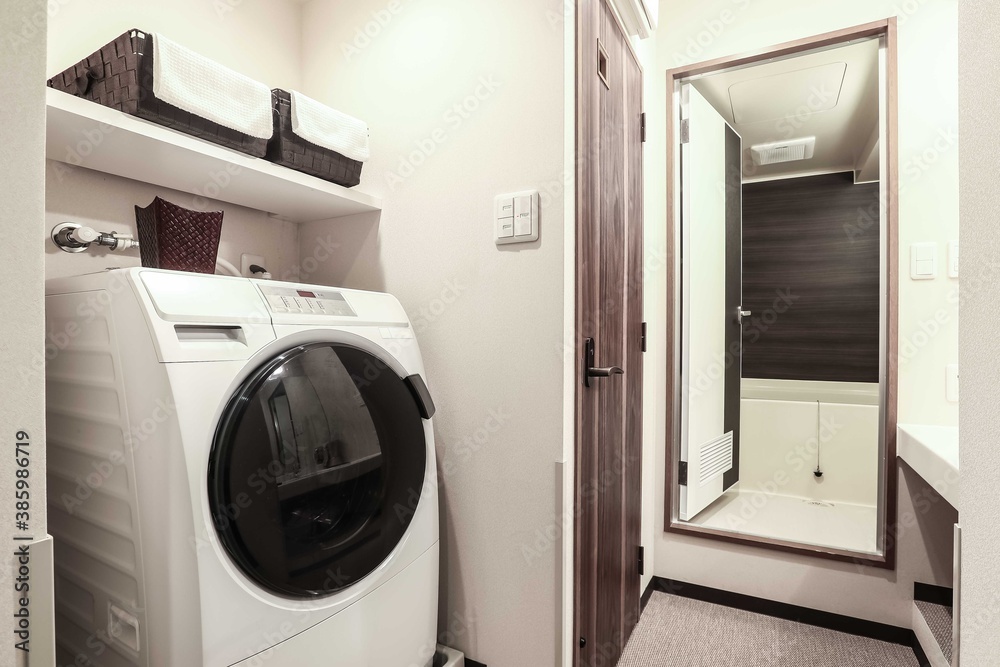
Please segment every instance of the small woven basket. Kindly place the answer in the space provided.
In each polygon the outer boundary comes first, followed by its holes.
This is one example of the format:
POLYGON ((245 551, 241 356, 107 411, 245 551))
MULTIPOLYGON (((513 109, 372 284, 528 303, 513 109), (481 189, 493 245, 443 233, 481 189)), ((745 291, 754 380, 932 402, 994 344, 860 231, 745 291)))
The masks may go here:
POLYGON ((363 163, 349 158, 335 151, 314 144, 296 135, 292 130, 290 93, 281 89, 273 89, 272 95, 274 126, 274 133, 267 146, 266 159, 274 163, 347 187, 359 185, 363 163))
POLYGON ((141 260, 143 267, 213 274, 215 270, 223 218, 223 211, 202 212, 182 208, 156 196, 152 203, 145 208, 135 207, 141 260))
POLYGON ((156 123, 255 157, 262 157, 266 154, 268 140, 251 136, 223 126, 157 99, 153 93, 153 52, 152 35, 137 29, 131 29, 83 60, 48 80, 48 86, 156 123))

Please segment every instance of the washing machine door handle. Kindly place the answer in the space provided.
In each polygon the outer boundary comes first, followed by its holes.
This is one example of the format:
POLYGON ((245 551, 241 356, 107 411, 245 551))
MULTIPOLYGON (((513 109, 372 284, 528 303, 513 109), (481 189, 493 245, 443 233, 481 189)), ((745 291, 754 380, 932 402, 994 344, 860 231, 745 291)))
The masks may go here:
POLYGON ((429 421, 436 411, 433 400, 427 387, 422 377, 418 373, 404 378, 404 381, 414 398, 416 402, 422 418, 429 421))

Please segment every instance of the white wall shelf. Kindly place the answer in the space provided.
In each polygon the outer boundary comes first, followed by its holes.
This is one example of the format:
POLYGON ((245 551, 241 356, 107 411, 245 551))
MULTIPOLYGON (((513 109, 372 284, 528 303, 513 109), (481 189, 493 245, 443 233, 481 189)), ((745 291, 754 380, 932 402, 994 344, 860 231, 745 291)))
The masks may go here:
POLYGON ((53 89, 47 89, 47 118, 46 157, 57 161, 263 211, 294 222, 306 222, 380 210, 382 201, 355 188, 350 189, 243 154, 53 89))

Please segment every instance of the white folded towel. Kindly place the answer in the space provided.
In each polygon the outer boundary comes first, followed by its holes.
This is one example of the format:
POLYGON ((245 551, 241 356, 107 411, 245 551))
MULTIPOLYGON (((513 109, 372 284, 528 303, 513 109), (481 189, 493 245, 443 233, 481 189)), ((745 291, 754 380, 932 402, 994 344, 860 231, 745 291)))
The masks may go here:
POLYGON ((292 131, 298 136, 316 145, 339 153, 350 159, 363 162, 369 159, 369 129, 366 123, 322 104, 296 91, 290 91, 292 131))
POLYGON ((273 133, 272 98, 269 87, 221 65, 159 35, 153 34, 154 75, 153 80, 153 92, 156 98, 223 126, 260 139, 270 139, 273 133))

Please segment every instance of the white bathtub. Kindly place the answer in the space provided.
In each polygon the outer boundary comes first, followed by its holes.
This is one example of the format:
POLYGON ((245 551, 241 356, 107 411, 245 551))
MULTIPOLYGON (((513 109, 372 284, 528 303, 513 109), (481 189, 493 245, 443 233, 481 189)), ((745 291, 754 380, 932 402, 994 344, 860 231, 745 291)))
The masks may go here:
POLYGON ((742 383, 740 449, 740 488, 766 488, 780 494, 833 504, 844 503, 874 507, 877 503, 879 422, 879 384, 744 379, 742 383), (813 474, 817 464, 817 450, 822 477, 813 474))

